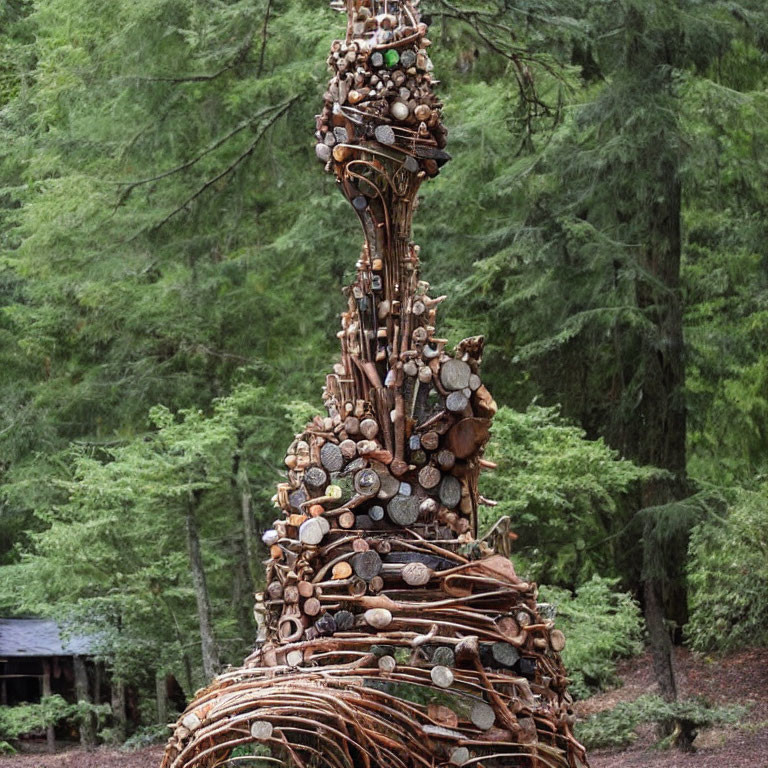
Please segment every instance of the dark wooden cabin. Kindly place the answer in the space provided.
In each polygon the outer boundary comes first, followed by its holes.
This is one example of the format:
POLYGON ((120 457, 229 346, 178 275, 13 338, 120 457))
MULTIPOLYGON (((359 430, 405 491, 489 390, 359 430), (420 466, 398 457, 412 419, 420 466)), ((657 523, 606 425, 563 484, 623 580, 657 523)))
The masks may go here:
MULTIPOLYGON (((103 665, 94 659, 94 643, 91 638, 80 636, 64 636, 56 621, 39 619, 0 619, 0 704, 10 706, 27 702, 38 702, 44 695, 59 694, 67 701, 87 700, 101 703, 104 699, 106 684, 103 665)), ((54 728, 49 726, 47 735, 48 747, 53 750, 55 738, 54 728)), ((81 729, 81 741, 88 742, 93 739, 88 726, 81 729)))

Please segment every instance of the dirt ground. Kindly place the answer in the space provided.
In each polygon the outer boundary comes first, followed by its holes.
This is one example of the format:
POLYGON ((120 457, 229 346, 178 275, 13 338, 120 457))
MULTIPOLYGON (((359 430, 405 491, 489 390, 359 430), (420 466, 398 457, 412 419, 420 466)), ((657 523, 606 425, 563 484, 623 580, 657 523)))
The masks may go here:
MULTIPOLYGON (((622 751, 597 751, 590 755, 591 768, 768 768, 768 649, 741 652, 723 659, 697 657, 681 649, 677 655, 678 683, 682 696, 700 695, 717 704, 742 704, 750 708, 741 725, 704 730, 696 740, 697 752, 689 755, 673 751, 660 751, 653 748, 653 735, 650 729, 641 733, 636 743, 629 749, 622 751)), ((100 749, 88 752, 77 749, 67 750, 54 755, 28 754, 0 758, 0 768, 158 768, 162 752, 161 748, 148 748, 134 752, 100 749)), ((594 697, 578 704, 578 714, 582 717, 614 706, 620 701, 633 700, 642 694, 654 691, 653 676, 649 656, 641 656, 624 663, 619 670, 622 681, 621 687, 594 697)))

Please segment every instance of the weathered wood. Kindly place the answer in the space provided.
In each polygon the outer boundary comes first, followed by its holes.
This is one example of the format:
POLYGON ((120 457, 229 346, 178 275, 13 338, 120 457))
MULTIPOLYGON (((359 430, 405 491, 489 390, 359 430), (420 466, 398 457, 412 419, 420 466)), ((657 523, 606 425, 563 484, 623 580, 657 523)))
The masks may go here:
POLYGON ((387 504, 387 513, 389 517, 395 524, 403 526, 409 526, 416 522, 419 516, 419 501, 417 497, 398 494, 387 504))
POLYGON ((435 487, 441 482, 442 474, 438 468, 431 465, 426 465, 420 470, 418 476, 419 482, 422 487, 426 489, 431 489, 435 487))
POLYGON ((323 467, 329 472, 337 472, 341 470, 344 464, 344 458, 338 445, 328 442, 323 445, 320 452, 320 457, 323 467))
POLYGON ((433 683, 437 686, 443 688, 449 688, 454 682, 454 674, 450 668, 441 665, 432 667, 430 671, 430 675, 433 683))
POLYGON ((444 475, 440 484, 439 493, 439 497, 442 504, 450 509, 456 508, 461 498, 461 485, 458 479, 451 475, 444 475))
POLYGON ((353 570, 357 576, 367 582, 380 573, 382 566, 382 562, 381 558, 377 552, 373 550, 359 553, 353 556, 351 562, 353 570))
POLYGON ((484 731, 489 730, 495 724, 496 716, 493 708, 486 703, 481 701, 476 701, 471 708, 470 719, 475 726, 484 731))
POLYGON ((461 390, 469 386, 471 373, 469 365, 462 361, 453 359, 447 361, 441 366, 440 373, 440 380, 445 389, 450 391, 461 390))
POLYGON ((432 572, 428 567, 422 563, 410 563, 405 565, 402 571, 402 578, 404 582, 410 586, 422 586, 426 584, 431 580, 432 572))
POLYGON ((448 431, 445 440, 445 447, 454 454, 456 458, 464 459, 475 454, 487 441, 490 435, 490 420, 471 417, 460 420, 448 431))

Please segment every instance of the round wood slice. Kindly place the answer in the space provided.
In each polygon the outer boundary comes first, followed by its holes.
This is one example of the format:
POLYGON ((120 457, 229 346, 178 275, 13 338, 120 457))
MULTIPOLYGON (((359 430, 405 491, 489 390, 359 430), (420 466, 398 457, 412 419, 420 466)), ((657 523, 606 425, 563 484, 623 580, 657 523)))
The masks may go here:
POLYGON ((323 518, 316 517, 309 519, 302 523, 299 529, 299 540, 306 545, 316 545, 321 542, 325 534, 324 528, 320 521, 323 518))
POLYGON ((450 754, 450 761, 451 765, 462 766, 469 760, 470 754, 467 747, 455 747, 450 754))
POLYGON ((441 503, 447 508, 452 509, 457 506, 461 498, 461 485, 458 479, 452 475, 445 475, 440 483, 439 496, 441 503))
POLYGON ((286 655, 286 661, 289 666, 295 667, 300 666, 303 662, 303 652, 300 650, 291 650, 286 655))
POLYGON ((337 580, 348 579, 352 574, 352 567, 348 562, 342 561, 334 565, 332 571, 332 578, 337 580))
POLYGON ((355 618, 352 612, 345 610, 335 612, 334 617, 338 631, 344 631, 351 629, 354 625, 355 618))
POLYGON ((393 617, 389 610, 382 608, 376 608, 365 611, 364 615, 364 619, 367 624, 375 629, 383 629, 390 625, 393 617))
POLYGON ((387 500, 393 498, 398 493, 400 482, 397 478, 393 476, 388 472, 379 472, 380 487, 377 496, 380 500, 387 500))
POLYGON ((316 466, 310 466, 305 472, 304 477, 304 481, 307 487, 314 489, 324 488, 327 483, 327 473, 322 467, 316 466))
POLYGON ((437 461, 439 466, 444 470, 451 470, 455 464, 455 455, 450 450, 444 449, 437 453, 437 461))
POLYGON ((531 624, 531 618, 530 614, 526 611, 521 610, 516 613, 515 618, 520 627, 525 627, 531 624))
POLYGON ((380 487, 380 480, 378 475, 373 469, 367 468, 357 472, 354 479, 354 486, 356 491, 362 495, 367 496, 372 496, 376 494, 380 487))
POLYGON ((362 538, 356 538, 352 543, 352 547, 353 551, 359 553, 368 551, 371 548, 367 540, 362 538))
POLYGON ((461 390, 469 386, 471 376, 472 372, 469 365, 463 361, 452 359, 443 363, 440 369, 440 380, 444 388, 450 391, 457 390, 461 390))
POLYGON ((299 599, 299 594, 297 586, 293 585, 289 585, 284 587, 283 594, 283 599, 286 603, 291 604, 298 603, 299 599))
MULTIPOLYGON (((388 125, 378 125, 375 129, 374 133, 376 140, 382 144, 391 145, 395 143, 395 134, 392 128, 388 125)), ((319 159, 326 161, 330 156, 330 150, 328 153, 328 158, 321 154, 320 145, 317 145, 316 149, 319 159)), ((372 58, 376 56, 375 52, 372 58)))
POLYGON ((514 638, 518 636, 520 632, 520 628, 518 623, 512 616, 505 616, 497 620, 496 624, 500 632, 507 637, 514 638))
POLYGON ((469 402, 466 396, 460 391, 453 391, 446 397, 446 408, 453 413, 461 413, 468 407, 469 402))
POLYGON ((497 642, 492 645, 491 651, 494 661, 498 664, 505 667, 511 667, 515 665, 519 659, 520 655, 516 647, 508 643, 502 642, 497 642))
POLYGON ((482 382, 480 376, 476 374, 472 374, 470 377, 468 386, 470 390, 474 392, 481 386, 482 382))
POLYGON ((432 574, 431 570, 425 565, 421 563, 411 563, 404 566, 402 573, 402 578, 404 582, 410 586, 422 586, 428 583, 432 574))
POLYGON ((262 538, 263 543, 268 547, 276 544, 280 537, 277 531, 273 529, 269 529, 263 533, 262 538))
POLYGON ((360 421, 357 417, 353 416, 348 416, 344 422, 344 429, 348 435, 353 436, 360 434, 360 421))
POLYGON ((305 581, 299 581, 297 586, 300 596, 304 598, 311 598, 314 594, 314 586, 311 582, 305 581))
POLYGON ((273 733, 273 726, 269 721, 263 720, 256 720, 251 724, 250 731, 252 737, 256 740, 263 741, 271 738, 273 733))
POLYGON ((389 503, 387 507, 387 512, 389 517, 395 524, 407 527, 414 524, 417 520, 419 516, 419 507, 420 503, 418 498, 414 496, 404 496, 398 493, 389 503))
POLYGON ((383 520, 385 513, 384 508, 378 504, 373 506, 368 509, 368 514, 372 520, 377 521, 377 522, 383 520))
POLYGON ((442 475, 439 469, 431 465, 423 466, 419 472, 418 477, 420 485, 427 490, 435 487, 441 482, 442 475))
POLYGON ((338 523, 340 527, 345 529, 349 529, 353 528, 356 524, 357 520, 355 514, 351 511, 348 510, 340 514, 338 518, 338 523))
POLYGON ((306 492, 303 488, 295 491, 290 494, 289 499, 289 503, 291 508, 296 512, 301 513, 301 504, 307 500, 307 496, 306 492))
POLYGON ((388 674, 392 672, 396 669, 397 665, 396 659, 390 655, 386 655, 378 658, 378 667, 381 672, 385 674, 388 674))
POLYGON ((454 683, 454 674, 450 668, 439 665, 434 667, 430 671, 430 675, 433 682, 436 686, 443 688, 448 688, 454 683))
POLYGON ((471 722, 478 728, 485 731, 491 728, 494 724, 496 720, 496 716, 492 707, 483 701, 477 701, 473 704, 470 716, 471 722))
POLYGON ((320 601, 316 597, 311 597, 306 599, 303 605, 303 612, 309 616, 315 616, 319 614, 322 608, 320 601))
POLYGON ((200 718, 196 713, 193 712, 188 714, 184 717, 182 721, 182 725, 190 731, 194 731, 200 726, 202 722, 200 718))
POLYGON ((328 472, 337 472, 341 470, 344 465, 344 458, 339 447, 332 443, 325 443, 320 450, 320 459, 323 466, 328 472))
POLYGON ((358 597, 365 595, 368 590, 368 586, 366 582, 358 577, 353 576, 348 587, 348 591, 351 596, 358 597))
POLYGON ((432 451, 438 447, 439 441, 439 435, 434 431, 430 430, 421 436, 421 444, 424 449, 432 451))
POLYGON ((453 710, 446 706, 433 702, 428 703, 427 713, 429 718, 443 726, 450 728, 455 728, 458 724, 458 715, 453 710))
POLYGON ((380 592, 384 586, 384 582, 381 576, 374 576, 370 581, 368 586, 371 592, 376 593, 380 592))
POLYGON ((351 560, 352 568, 357 576, 367 582, 380 573, 382 566, 381 558, 377 552, 373 550, 368 551, 355 554, 351 560))
POLYGON ((373 439, 378 434, 379 428, 377 422, 372 419, 363 419, 360 423, 360 431, 363 436, 368 439, 373 439))
POLYGON ((343 458, 349 460, 354 459, 357 455, 357 446, 356 442, 350 439, 346 439, 339 444, 339 448, 342 454, 343 458))
POLYGON ((553 629, 550 634, 550 643, 554 651, 559 652, 563 651, 565 647, 566 643, 566 638, 562 631, 558 629, 553 629))
POLYGON ((452 648, 445 646, 438 646, 433 652, 431 658, 431 662, 435 665, 447 667, 453 667, 455 664, 455 654, 452 648))

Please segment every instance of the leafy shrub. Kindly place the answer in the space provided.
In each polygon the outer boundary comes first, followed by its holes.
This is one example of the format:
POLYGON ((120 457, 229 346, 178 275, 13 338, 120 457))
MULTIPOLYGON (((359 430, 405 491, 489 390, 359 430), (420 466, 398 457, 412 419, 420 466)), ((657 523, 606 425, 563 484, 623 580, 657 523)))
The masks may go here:
MULTIPOLYGON (((695 698, 674 702, 667 702, 657 695, 646 695, 632 701, 618 703, 614 708, 597 713, 576 726, 576 736, 588 749, 624 747, 632 743, 637 737, 636 729, 642 724, 658 724, 672 720, 681 721, 689 728, 696 729, 722 723, 734 723, 743 716, 745 709, 739 706, 725 707, 713 707, 703 699, 695 698)), ((666 745, 661 741, 660 746, 666 745)))
POLYGON ((0 742, 13 741, 27 734, 44 731, 49 725, 55 725, 63 721, 75 723, 80 723, 87 717, 95 716, 98 721, 111 712, 109 705, 96 705, 83 701, 71 704, 58 694, 42 698, 39 703, 29 703, 8 707, 0 707, 0 742))
POLYGON ((44 698, 38 703, 22 704, 10 707, 6 706, 0 707, 0 740, 13 741, 26 734, 45 730, 48 725, 54 725, 63 720, 73 718, 77 713, 77 705, 67 703, 60 695, 53 695, 44 698))
POLYGON ((617 580, 593 576, 591 580, 579 587, 574 595, 568 590, 552 587, 541 587, 540 597, 555 605, 557 609, 556 623, 565 633, 567 641, 563 656, 569 677, 572 681, 571 692, 576 698, 583 698, 616 682, 615 666, 617 659, 634 655, 642 651, 642 620, 639 607, 630 594, 616 591, 617 580))
POLYGON ((704 651, 726 651, 768 643, 768 485, 759 492, 739 492, 724 518, 709 519, 695 527, 691 536, 689 548, 690 559, 688 569, 690 620, 686 629, 692 648, 704 651))

